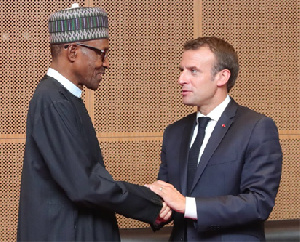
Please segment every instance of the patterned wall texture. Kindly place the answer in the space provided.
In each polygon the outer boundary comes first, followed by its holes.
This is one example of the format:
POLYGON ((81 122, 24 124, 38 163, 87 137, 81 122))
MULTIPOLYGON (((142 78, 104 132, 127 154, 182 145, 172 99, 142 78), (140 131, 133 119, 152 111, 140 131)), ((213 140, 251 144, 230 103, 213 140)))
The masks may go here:
MULTIPOLYGON (((94 1, 94 5, 102 6, 109 12, 111 49, 110 60, 111 69, 107 73, 99 89, 94 95, 93 101, 94 113, 94 123, 100 139, 104 141, 101 144, 106 164, 113 175, 117 179, 125 180, 143 185, 156 179, 160 161, 161 133, 167 124, 171 123, 192 111, 192 108, 183 107, 177 79, 179 73, 178 67, 182 51, 182 46, 185 41, 193 37, 193 0, 178 1, 170 0, 164 1, 152 0, 140 1, 142 0, 131 1, 115 0, 110 3, 103 1, 94 1), (113 136, 115 141, 107 142, 113 136)), ((119 226, 124 227, 148 227, 147 224, 119 216, 119 226)))
POLYGON ((300 155, 299 149, 300 145, 300 49, 300 24, 299 20, 300 14, 299 1, 284 1, 280 0, 264 1, 234 1, 218 0, 214 1, 204 0, 202 4, 202 35, 213 35, 224 38, 234 45, 238 51, 241 69, 239 78, 231 94, 240 103, 273 118, 279 129, 284 158, 283 163, 282 181, 275 207, 270 219, 285 219, 300 218, 300 165, 299 161, 300 155))
MULTIPOLYGON (((107 167, 115 179, 125 180, 143 185, 156 179, 159 163, 159 156, 163 130, 166 125, 192 112, 193 108, 182 106, 177 79, 179 73, 178 69, 183 43, 199 32, 203 35, 215 35, 223 37, 233 44, 239 52, 241 67, 240 77, 231 94, 237 101, 274 118, 279 128, 284 157, 282 181, 275 208, 270 219, 287 219, 300 217, 300 190, 299 179, 300 175, 299 158, 300 133, 299 26, 299 1, 289 1, 273 0, 267 1, 185 0, 180 1, 176 0, 79 0, 80 6, 102 6, 108 11, 110 23, 110 40, 111 44, 110 61, 111 68, 107 72, 97 92, 85 91, 83 98, 93 119, 107 167), (201 24, 194 24, 194 15, 200 15, 201 24), (200 31, 195 31, 195 27, 199 27, 200 31)), ((0 0, 0 154, 0 241, 15 241, 20 181, 25 140, 25 126, 28 103, 37 84, 46 71, 51 61, 48 41, 47 20, 50 12, 69 7, 74 2, 67 0, 40 1, 22 0, 12 1, 0 0)), ((124 228, 139 227, 148 227, 148 225, 134 220, 118 216, 119 225, 124 228)))
POLYGON ((182 46, 185 41, 193 37, 193 1, 189 0, 181 1, 168 0, 164 1, 152 0, 141 0, 131 1, 115 0, 108 4, 104 1, 94 1, 94 5, 103 5, 109 14, 110 24, 110 34, 111 48, 110 61, 111 67, 94 98, 95 122, 96 130, 100 132, 161 132, 167 124, 187 114, 187 109, 181 103, 177 78, 179 73, 178 68, 182 50, 182 46))

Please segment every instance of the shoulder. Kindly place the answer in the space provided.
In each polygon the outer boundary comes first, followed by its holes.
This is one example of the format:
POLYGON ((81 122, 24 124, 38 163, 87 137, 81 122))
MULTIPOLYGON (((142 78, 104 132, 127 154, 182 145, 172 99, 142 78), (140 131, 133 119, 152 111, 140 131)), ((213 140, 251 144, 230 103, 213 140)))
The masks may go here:
POLYGON ((55 101, 68 99, 68 97, 67 90, 57 81, 53 78, 50 77, 46 75, 42 78, 35 91, 32 99, 34 102, 37 98, 37 101, 55 101))
POLYGON ((175 127, 181 126, 186 124, 193 123, 196 119, 196 113, 191 113, 193 114, 190 114, 178 120, 173 123, 168 125, 168 126, 175 127))
POLYGON ((237 111, 237 117, 242 117, 246 120, 252 121, 254 120, 258 120, 264 118, 266 118, 267 117, 263 114, 249 108, 248 107, 239 105, 237 111))
POLYGON ((54 105, 65 104, 63 105, 74 103, 77 98, 64 88, 58 81, 53 78, 46 75, 41 79, 41 80, 36 89, 30 102, 30 108, 37 107, 44 109, 46 109, 54 105))
POLYGON ((256 111, 245 106, 237 104, 233 99, 232 99, 229 105, 228 104, 228 109, 235 109, 235 120, 238 121, 245 123, 243 124, 255 123, 261 120, 268 121, 273 121, 272 118, 268 117, 264 114, 256 111))
POLYGON ((170 124, 166 127, 165 132, 171 131, 174 132, 174 130, 184 130, 185 128, 186 127, 193 126, 194 123, 196 119, 196 113, 192 113, 178 120, 173 123, 170 124))
POLYGON ((259 131, 257 134, 272 133, 276 136, 278 136, 278 129, 274 121, 271 117, 269 117, 262 113, 260 113, 249 108, 241 105, 237 105, 236 116, 235 114, 233 126, 241 128, 244 130, 248 130, 250 132, 256 132, 255 130, 259 131))
POLYGON ((270 117, 269 117, 262 113, 260 113, 249 108, 244 106, 240 106, 238 109, 237 113, 237 117, 242 119, 242 121, 246 123, 253 122, 251 123, 264 122, 270 122, 274 123, 273 119, 270 117))
POLYGON ((46 75, 46 76, 42 78, 35 91, 29 105, 29 113, 38 116, 44 116, 48 112, 58 113, 69 114, 72 112, 76 97, 67 91, 59 82, 52 78, 46 75))

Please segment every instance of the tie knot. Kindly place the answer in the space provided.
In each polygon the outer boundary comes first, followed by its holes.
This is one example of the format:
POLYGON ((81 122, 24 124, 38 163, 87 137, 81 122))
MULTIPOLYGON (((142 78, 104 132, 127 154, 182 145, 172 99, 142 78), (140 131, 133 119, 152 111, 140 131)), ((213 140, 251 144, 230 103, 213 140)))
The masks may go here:
POLYGON ((198 120, 198 127, 203 128, 205 128, 210 120, 210 118, 208 117, 199 117, 198 120))

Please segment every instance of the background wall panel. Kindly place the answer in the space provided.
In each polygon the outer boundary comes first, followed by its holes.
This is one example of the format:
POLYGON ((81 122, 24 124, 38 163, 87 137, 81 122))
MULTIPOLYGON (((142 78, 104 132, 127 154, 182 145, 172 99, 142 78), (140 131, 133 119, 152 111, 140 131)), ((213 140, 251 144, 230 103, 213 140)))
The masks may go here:
MULTIPOLYGON (((184 42, 198 35, 216 35, 226 39, 235 46, 239 53, 241 66, 240 76, 231 94, 237 101, 273 118, 279 128, 282 147, 284 154, 282 181, 275 208, 269 219, 281 219, 300 218, 299 149, 300 129, 299 30, 299 0, 293 1, 270 0, 266 1, 188 0, 168 0, 164 1, 154 0, 80 0, 80 6, 102 6, 108 11, 110 23, 110 69, 106 73, 97 92, 85 90, 83 97, 95 126, 107 168, 116 179, 125 180, 143 185, 156 179, 160 161, 160 150, 163 129, 168 124, 192 112, 194 108, 182 106, 180 88, 176 81, 179 74, 178 67, 184 42)), ((28 103, 37 84, 48 68, 50 63, 47 23, 50 12, 69 7, 74 1, 42 1, 22 0, 12 1, 0 0, 0 123, 0 241, 14 241, 16 233, 18 201, 21 171, 25 139, 25 126, 28 103)), ((147 225, 118 215, 119 227, 147 227, 147 225)))
MULTIPOLYGON (((11 1, 1 0, 0 3, 0 64, 0 77, 1 83, 0 87, 1 97, 0 99, 1 115, 0 135, 7 134, 11 135, 18 134, 25 134, 25 125, 28 103, 38 82, 45 73, 50 63, 50 56, 48 28, 48 20, 49 14, 58 9, 68 8, 73 1, 37 1, 23 0, 11 1)), ((84 1, 77 1, 83 3, 84 1)))
POLYGON ((23 159, 24 141, 19 142, 16 140, 7 140, 4 142, 0 141, 0 194, 0 241, 15 241, 16 230, 18 210, 19 192, 22 165, 23 159))
MULTIPOLYGON (((181 1, 169 0, 165 1, 151 0, 144 0, 128 1, 118 0, 116 1, 92 1, 95 6, 102 6, 108 11, 110 22, 110 42, 111 46, 110 59, 111 67, 100 86, 99 91, 94 93, 94 124, 100 139, 104 141, 114 138, 114 142, 109 145, 114 150, 111 154, 108 148, 103 147, 105 162, 115 178, 144 185, 146 180, 150 182, 156 180, 159 167, 161 139, 163 129, 168 124, 191 112, 193 108, 184 106, 181 101, 180 88, 177 82, 179 72, 178 67, 181 56, 183 43, 193 37, 193 20, 194 2, 189 0, 181 1), (123 164, 118 165, 119 161, 123 164), (118 167, 122 169, 114 169, 118 167)), ((119 227, 147 227, 147 224, 118 216, 119 227)), ((101 142, 101 146, 110 144, 101 142)))
POLYGON ((284 219, 300 219, 300 186, 299 182, 300 174, 300 164, 299 160, 300 154, 300 138, 290 139, 281 139, 282 150, 284 155, 283 159, 282 176, 281 182, 274 209, 269 219, 277 220, 284 219))
MULTIPOLYGON (((101 147, 103 151, 103 155, 105 159, 107 168, 116 180, 123 180, 142 185, 151 183, 156 179, 157 175, 156 175, 159 168, 160 160, 160 148, 161 140, 146 140, 146 138, 142 138, 139 140, 135 138, 135 139, 130 140, 101 142, 101 147)), ((131 219, 118 215, 118 220, 119 226, 126 228, 130 228, 149 227, 148 224, 131 219)))
POLYGON ((96 130, 100 132, 161 132, 167 124, 186 114, 187 108, 182 105, 179 90, 179 86, 176 81, 179 73, 178 68, 181 55, 182 43, 193 37, 193 1, 179 1, 169 0, 165 1, 149 0, 128 1, 118 0, 116 1, 93 1, 94 5, 103 6, 108 11, 110 22, 110 42, 111 46, 110 59, 111 68, 107 73, 105 79, 100 85, 99 91, 95 92, 94 99, 95 118, 94 122, 96 130))
POLYGON ((240 1, 235 1, 217 0, 215 1, 203 0, 203 24, 202 35, 213 35, 224 38, 234 45, 238 51, 241 69, 240 74, 235 87, 232 92, 237 101, 269 116, 273 117, 280 130, 300 130, 300 80, 299 76, 300 64, 300 37, 299 19, 300 15, 299 0, 295 1, 270 0, 266 1, 259 0, 255 1, 246 0, 240 1))
POLYGON ((299 154, 300 114, 300 25, 299 19, 300 15, 299 1, 284 1, 280 0, 264 1, 252 1, 248 0, 238 1, 215 0, 217 1, 202 0, 202 35, 213 35, 224 38, 234 45, 238 51, 241 69, 239 78, 231 94, 240 104, 245 105, 274 119, 279 129, 283 153, 284 155, 283 164, 282 181, 276 201, 275 208, 269 219, 287 219, 300 218, 300 183, 299 154))

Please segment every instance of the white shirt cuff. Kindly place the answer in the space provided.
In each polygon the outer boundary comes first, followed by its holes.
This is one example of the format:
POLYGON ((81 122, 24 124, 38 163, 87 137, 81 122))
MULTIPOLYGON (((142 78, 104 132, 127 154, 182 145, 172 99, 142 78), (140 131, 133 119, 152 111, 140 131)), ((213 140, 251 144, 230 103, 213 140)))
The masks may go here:
POLYGON ((186 204, 185 209, 184 218, 187 218, 197 220, 197 210, 195 198, 191 197, 186 197, 186 204))

